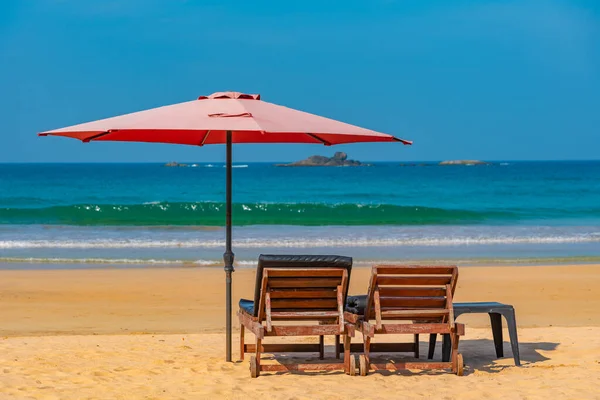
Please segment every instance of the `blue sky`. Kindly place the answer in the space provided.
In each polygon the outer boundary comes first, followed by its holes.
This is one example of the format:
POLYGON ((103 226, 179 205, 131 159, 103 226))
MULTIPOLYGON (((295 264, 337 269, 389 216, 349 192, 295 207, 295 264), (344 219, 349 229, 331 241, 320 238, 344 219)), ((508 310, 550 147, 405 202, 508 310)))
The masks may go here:
POLYGON ((171 145, 120 143, 82 144, 76 140, 36 137, 36 132, 197 98, 202 94, 225 90, 259 93, 266 100, 414 140, 416 145, 364 144, 328 147, 309 145, 239 145, 233 150, 236 161, 282 161, 345 150, 352 158, 367 160, 514 159, 599 159, 600 150, 600 1, 519 0, 515 1, 408 0, 334 1, 199 1, 115 0, 93 1, 67 0, 8 0, 0 3, 0 162, 223 161, 224 146, 190 147, 171 145))

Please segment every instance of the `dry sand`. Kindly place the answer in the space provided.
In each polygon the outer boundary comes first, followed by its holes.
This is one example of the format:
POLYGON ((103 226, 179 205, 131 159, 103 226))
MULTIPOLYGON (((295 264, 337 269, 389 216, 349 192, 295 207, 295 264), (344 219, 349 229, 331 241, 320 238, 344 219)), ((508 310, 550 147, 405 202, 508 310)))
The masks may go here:
MULTIPOLYGON (((505 342, 505 359, 496 360, 487 316, 465 316, 460 319, 467 324, 467 334, 460 346, 467 366, 465 377, 460 377, 444 372, 373 373, 366 377, 350 377, 340 373, 290 373, 279 375, 265 373, 258 379, 250 379, 247 362, 230 364, 223 361, 224 341, 223 329, 224 273, 216 269, 166 269, 14 271, 0 271, 0 399, 132 399, 275 398, 279 399, 350 398, 488 398, 567 399, 600 398, 600 266, 488 267, 461 267, 456 301, 499 301, 513 304, 517 311, 523 368, 514 367, 509 344, 505 342)), ((234 275, 234 298, 252 297, 254 270, 240 269, 234 275)), ((353 270, 351 294, 366 291, 368 269, 353 270)), ((426 342, 421 342, 421 355, 426 353, 426 342)))

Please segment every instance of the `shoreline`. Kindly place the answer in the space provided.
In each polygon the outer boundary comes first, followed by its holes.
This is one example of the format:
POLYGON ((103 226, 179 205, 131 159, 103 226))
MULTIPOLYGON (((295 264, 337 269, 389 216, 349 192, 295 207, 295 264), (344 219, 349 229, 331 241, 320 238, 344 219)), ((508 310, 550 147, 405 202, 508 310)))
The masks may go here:
MULTIPOLYGON (((24 258, 0 257, 0 271, 19 270, 77 270, 81 269, 90 270, 97 269, 101 270, 110 269, 137 269, 204 268, 213 269, 224 268, 222 260, 202 260, 198 261, 190 260, 173 260, 98 258, 80 259, 56 258, 24 258)), ((575 256, 573 257, 506 258, 438 259, 394 259, 368 260, 354 259, 354 268, 366 268, 378 264, 410 264, 435 265, 439 264, 458 265, 462 267, 500 267, 504 266, 515 267, 558 266, 573 266, 600 265, 600 256, 575 256)), ((258 262, 245 260, 240 262, 233 262, 236 269, 251 269, 256 268, 258 262)))

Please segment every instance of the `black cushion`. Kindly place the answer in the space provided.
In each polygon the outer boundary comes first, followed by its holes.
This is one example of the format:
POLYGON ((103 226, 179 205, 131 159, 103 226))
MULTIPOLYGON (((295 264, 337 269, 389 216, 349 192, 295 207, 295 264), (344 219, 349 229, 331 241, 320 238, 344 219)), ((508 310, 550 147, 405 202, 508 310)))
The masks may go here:
MULTIPOLYGON (((260 255, 257 268, 255 285, 254 304, 259 304, 260 298, 260 291, 262 283, 263 273, 264 268, 346 268, 348 272, 348 282, 349 282, 353 259, 351 257, 332 255, 260 255)), ((258 317, 258 307, 253 307, 252 315, 258 317)))
POLYGON ((348 296, 346 300, 345 307, 345 311, 355 314, 364 315, 367 299, 367 295, 358 295, 356 296, 348 296))

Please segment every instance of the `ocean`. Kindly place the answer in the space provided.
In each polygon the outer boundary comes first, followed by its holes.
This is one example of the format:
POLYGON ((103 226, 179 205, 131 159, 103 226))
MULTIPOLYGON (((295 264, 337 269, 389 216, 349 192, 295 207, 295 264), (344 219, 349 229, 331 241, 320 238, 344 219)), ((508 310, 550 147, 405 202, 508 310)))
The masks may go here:
MULTIPOLYGON (((387 261, 455 262, 461 264, 568 262, 596 262, 600 260, 600 161, 522 162, 507 161, 475 166, 439 166, 434 163, 374 163, 369 167, 278 167, 271 163, 236 163, 233 172, 233 242, 237 267, 254 266, 259 253, 338 254, 352 256, 357 264, 387 261)), ((79 268, 101 264, 107 267, 146 267, 152 265, 221 266, 224 246, 225 194, 225 169, 223 163, 198 163, 185 167, 167 167, 161 164, 0 164, 0 268, 51 268, 55 266, 79 268)))

